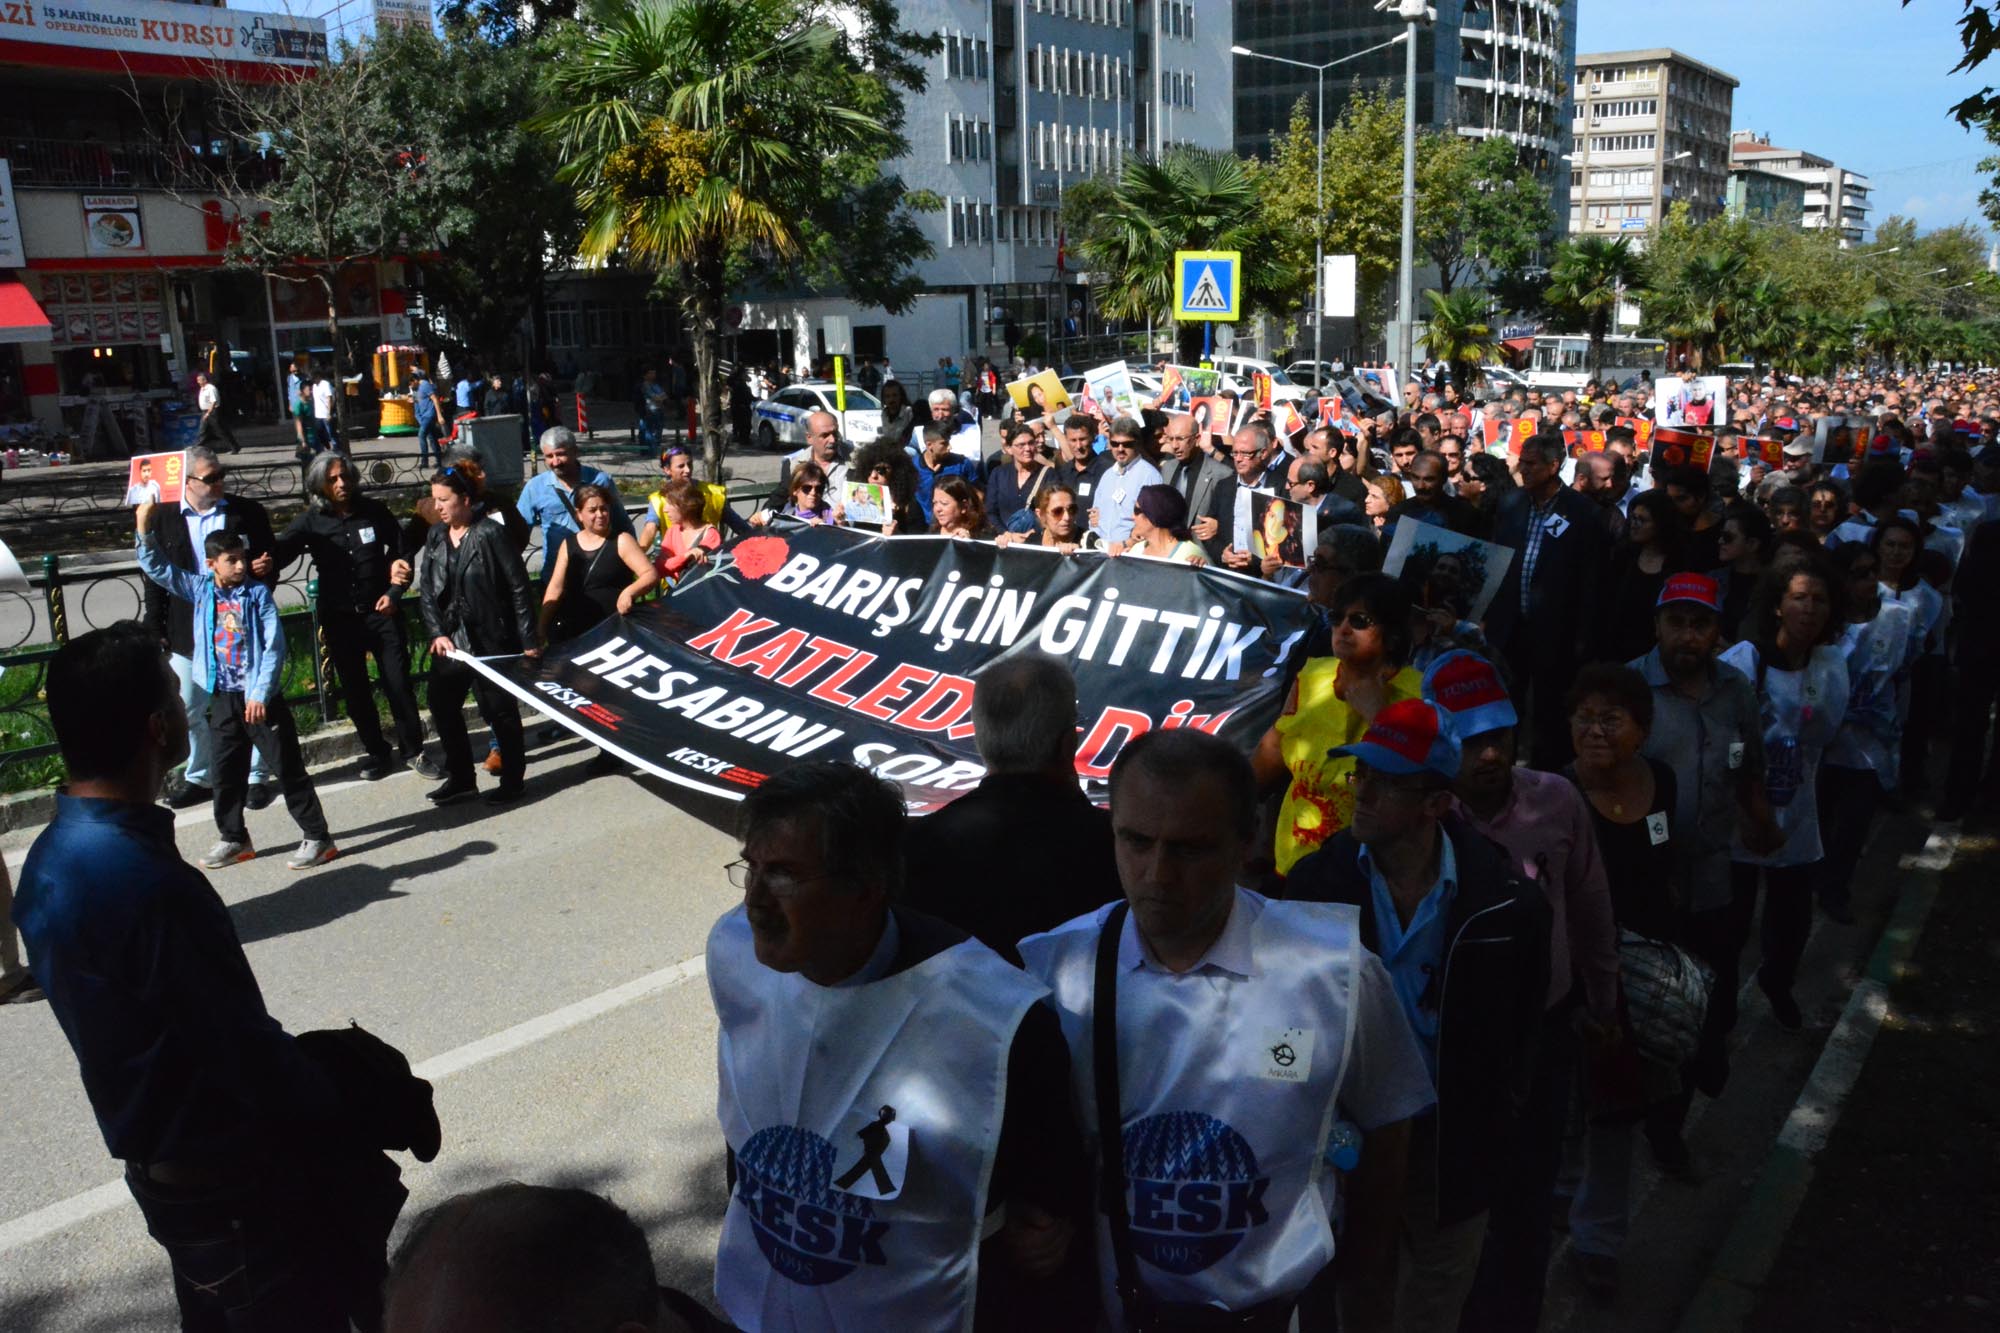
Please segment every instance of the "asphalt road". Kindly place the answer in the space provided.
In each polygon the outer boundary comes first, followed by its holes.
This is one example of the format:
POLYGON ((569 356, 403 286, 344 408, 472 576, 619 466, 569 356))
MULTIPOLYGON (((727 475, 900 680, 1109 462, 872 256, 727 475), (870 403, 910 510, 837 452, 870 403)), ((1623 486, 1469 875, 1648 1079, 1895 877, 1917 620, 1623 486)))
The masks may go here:
MULTIPOLYGON (((532 755, 527 802, 496 812, 477 802, 434 812, 413 774, 359 784, 348 765, 321 774, 321 792, 342 857, 318 872, 288 873, 282 861, 298 837, 279 803, 248 816, 260 859, 210 876, 229 906, 272 1013, 292 1031, 358 1022, 403 1049, 436 1084, 445 1148, 429 1166, 402 1159, 411 1196, 404 1217, 457 1192, 507 1180, 588 1185, 620 1201, 649 1232, 662 1279, 704 1296, 723 1202, 722 1142, 714 1122, 714 1021, 700 965, 706 932, 736 897, 719 868, 736 854, 735 842, 663 801, 651 779, 584 775, 585 747, 574 741, 532 755)), ((0 1330, 160 1330, 175 1326, 168 1272, 101 1143, 67 1046, 46 1004, 0 1006, 0 1330)), ((178 845, 192 859, 214 839, 208 810, 180 812, 178 845)), ((33 831, 5 838, 6 860, 16 869, 33 831)))

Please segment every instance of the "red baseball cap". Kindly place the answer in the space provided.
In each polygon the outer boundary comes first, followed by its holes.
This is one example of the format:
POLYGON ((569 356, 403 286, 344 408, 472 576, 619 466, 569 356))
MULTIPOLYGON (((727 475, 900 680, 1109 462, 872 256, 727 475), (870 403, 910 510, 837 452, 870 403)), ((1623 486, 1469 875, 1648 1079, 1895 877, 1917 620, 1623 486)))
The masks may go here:
POLYGON ((1330 755, 1350 756, 1376 770, 1392 774, 1405 775, 1428 771, 1447 778, 1456 778, 1460 765, 1460 748, 1437 707, 1421 699, 1404 699, 1386 706, 1378 712, 1360 742, 1330 750, 1330 755))
POLYGON ((1673 604, 1695 604, 1719 615, 1720 607, 1719 582, 1710 575, 1698 573, 1682 573, 1670 577, 1666 582, 1656 603, 1656 609, 1673 604))

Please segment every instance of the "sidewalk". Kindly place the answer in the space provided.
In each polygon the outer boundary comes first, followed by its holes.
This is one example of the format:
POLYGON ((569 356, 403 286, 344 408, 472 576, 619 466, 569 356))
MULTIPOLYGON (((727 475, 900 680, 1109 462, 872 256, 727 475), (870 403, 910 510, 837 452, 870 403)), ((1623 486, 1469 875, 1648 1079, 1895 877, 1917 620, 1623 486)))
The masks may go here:
POLYGON ((1904 1329, 1945 1333, 2000 1328, 2000 1070, 1995 1040, 2000 1028, 2000 820, 1989 815, 1969 820, 1913 954, 1888 981, 1886 1014, 1844 1111, 1814 1163, 1810 1186, 1746 1327, 1759 1333, 1815 1333, 1904 1329))

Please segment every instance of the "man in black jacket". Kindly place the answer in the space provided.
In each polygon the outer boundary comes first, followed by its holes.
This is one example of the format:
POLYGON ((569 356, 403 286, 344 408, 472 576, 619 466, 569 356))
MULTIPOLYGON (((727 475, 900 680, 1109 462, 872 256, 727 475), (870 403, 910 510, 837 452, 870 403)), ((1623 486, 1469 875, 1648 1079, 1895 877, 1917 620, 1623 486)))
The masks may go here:
POLYGON ((325 452, 315 458, 305 477, 308 507, 276 540, 276 564, 281 568, 310 552, 316 577, 318 621, 345 698, 349 717, 368 754, 359 775, 370 782, 386 777, 396 765, 406 765, 431 781, 444 775, 422 752, 424 733, 408 671, 408 645, 399 601, 412 576, 404 555, 398 522, 385 505, 362 494, 360 479, 347 457, 325 452), (366 660, 372 654, 396 725, 398 755, 394 765, 375 703, 366 660))
MULTIPOLYGON (((268 514, 256 501, 223 493, 226 472, 215 452, 202 445, 187 450, 182 499, 174 512, 155 519, 155 539, 162 557, 173 567, 196 574, 205 566, 203 552, 207 537, 219 532, 241 533, 250 558, 252 578, 275 583, 274 538, 268 514)), ((166 785, 166 801, 175 808, 186 808, 212 800, 210 765, 214 749, 208 729, 208 692, 196 682, 193 667, 193 610, 190 604, 172 597, 161 587, 143 579, 145 622, 169 653, 189 721, 189 747, 185 771, 166 785)), ((272 802, 270 778, 261 768, 262 756, 253 757, 246 803, 250 809, 262 809, 272 802)))
POLYGON ((1957 615, 1954 665, 1958 673, 1955 707, 1956 717, 1944 799, 1936 814, 1940 821, 1957 820, 1969 812, 1983 792, 1991 804, 1992 784, 2000 783, 2000 739, 1988 750, 1994 700, 2000 696, 2000 521, 1987 521, 1968 533, 1967 553, 1955 579, 1957 615))
POLYGON ((1162 476, 1166 484, 1181 492, 1188 502, 1191 535, 1207 549, 1210 562, 1219 561, 1229 542, 1225 526, 1210 510, 1216 490, 1230 482, 1233 475, 1229 466, 1207 449, 1207 437, 1200 432, 1193 416, 1184 413, 1166 417, 1156 436, 1162 455, 1162 476))
POLYGON ((972 712, 976 745, 989 773, 975 790, 910 826, 902 902, 967 931, 1017 967, 1021 965, 1018 940, 1051 929, 1116 897, 1118 879, 1109 818, 1082 794, 1076 779, 1076 685, 1068 666, 1056 658, 1033 652, 994 663, 979 674, 972 712))
POLYGON ((1512 1136, 1518 1094, 1531 1068, 1549 967, 1550 912, 1544 895, 1512 873, 1498 849, 1451 811, 1450 785, 1458 770, 1458 746, 1434 704, 1409 699, 1384 709, 1359 744, 1336 751, 1356 757, 1354 817, 1348 829, 1296 864, 1285 882, 1287 898, 1358 906, 1363 944, 1382 958, 1435 1081, 1438 1105, 1413 1122, 1404 1205, 1396 1328, 1453 1331, 1478 1267, 1490 1205, 1512 1136))
POLYGON ((1506 574, 1488 612, 1485 637, 1508 659, 1514 702, 1528 721, 1532 738, 1531 764, 1545 771, 1559 771, 1572 758, 1564 699, 1578 666, 1587 659, 1584 640, 1597 615, 1601 573, 1607 557, 1608 535, 1600 512, 1592 502, 1562 484, 1559 470, 1568 452, 1560 432, 1545 431, 1525 440, 1519 462, 1520 486, 1500 499, 1490 540, 1514 551, 1506 574))

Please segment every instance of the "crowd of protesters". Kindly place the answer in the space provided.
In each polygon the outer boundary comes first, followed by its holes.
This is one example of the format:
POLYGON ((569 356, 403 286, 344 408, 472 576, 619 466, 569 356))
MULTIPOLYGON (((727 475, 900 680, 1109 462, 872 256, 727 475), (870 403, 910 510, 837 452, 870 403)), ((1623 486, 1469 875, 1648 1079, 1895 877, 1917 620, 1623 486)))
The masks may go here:
POLYGON ((1639 1134, 1668 1178, 1703 1179, 1683 1131, 1695 1098, 1725 1096, 1745 955, 1779 1029, 1807 1024, 1794 990, 1814 915, 1852 923, 1852 881, 1877 812, 1936 796, 1937 817, 1957 818, 2000 781, 1989 725, 2000 667, 2000 384, 1942 375, 1734 383, 1704 467, 1649 445, 1650 385, 1471 400, 1412 381, 1382 417, 1314 408, 1289 436, 1268 412, 1210 433, 1191 412, 1011 417, 991 453, 962 451, 971 407, 944 389, 861 443, 816 413, 774 492, 743 517, 671 447, 639 523, 562 427, 540 435, 542 469, 512 503, 490 496, 476 455, 447 451, 415 518, 397 524, 337 453, 314 460, 308 512, 280 534, 197 448, 177 515, 142 509, 138 553, 156 592, 146 622, 83 635, 50 664, 47 704, 71 779, 24 869, 12 916, 77 1057, 106 1141, 170 1259, 186 1328, 224 1328, 238 1305, 280 1328, 1184 1329, 1534 1330, 1559 1227, 1589 1293, 1616 1302, 1639 1134), (972 714, 984 781, 943 811, 912 821, 895 786, 847 763, 807 762, 776 773, 743 802, 731 882, 745 894, 709 937, 727 1179, 713 1297, 727 1323, 653 1281, 641 1235, 615 1206, 582 1192, 504 1185, 441 1204, 386 1254, 402 1191, 383 1149, 438 1150, 427 1090, 389 1048, 285 1034, 268 1015, 215 891, 177 855, 155 799, 216 805, 215 870, 252 856, 241 811, 275 783, 302 832, 298 870, 337 855, 277 688, 285 653, 267 583, 311 553, 330 652, 375 778, 405 764, 438 781, 433 802, 470 796, 478 769, 461 712, 468 691, 493 730, 494 803, 520 796, 526 743, 517 705, 456 657, 541 652, 662 595, 735 536, 770 524, 849 523, 847 481, 886 488, 868 529, 1171 562, 1297 587, 1316 619, 1290 660, 1284 710, 1250 755, 1198 730, 1152 731, 1122 748, 1100 811, 1077 788, 1075 682, 1062 660, 1012 654, 980 673, 972 714), (1400 524, 1428 524, 1511 553, 1491 602, 1447 559, 1416 574, 1383 572, 1400 524), (1297 561, 1237 527, 1246 489, 1315 513, 1318 539, 1297 561), (431 659, 432 762, 408 679, 401 590, 414 584, 431 659), (1824 417, 1861 424, 1849 457, 1826 457, 1824 417), (1024 830, 1064 875, 1020 874, 1024 830), (222 1233, 257 1257, 219 1267, 222 1233), (521 558, 533 530, 545 555, 538 581, 521 558))

